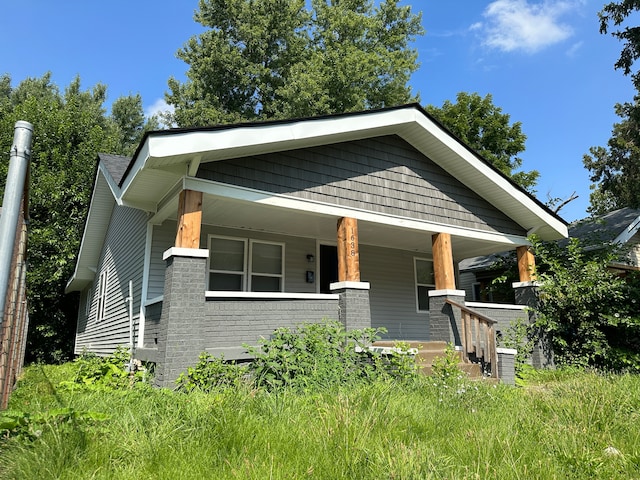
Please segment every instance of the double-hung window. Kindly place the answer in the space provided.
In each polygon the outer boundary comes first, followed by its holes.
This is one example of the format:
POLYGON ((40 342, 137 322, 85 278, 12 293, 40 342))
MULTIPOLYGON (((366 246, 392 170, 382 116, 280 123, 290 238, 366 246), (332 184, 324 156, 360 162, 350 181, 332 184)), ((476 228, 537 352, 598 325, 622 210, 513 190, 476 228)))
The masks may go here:
POLYGON ((250 283, 249 290, 255 292, 283 292, 283 287, 284 255, 283 257, 284 245, 279 243, 268 243, 255 240, 251 240, 250 244, 251 258, 249 268, 250 273, 249 282, 250 283))
POLYGON ((246 286, 246 273, 247 263, 246 259, 247 243, 245 239, 209 236, 209 269, 208 290, 221 291, 244 291, 246 286))
POLYGON ((435 282, 433 268, 433 262, 430 260, 418 258, 414 258, 414 259, 416 294, 416 303, 418 311, 429 311, 429 302, 428 291, 435 289, 435 282))
POLYGON ((208 290, 217 291, 281 292, 284 288, 284 244, 279 243, 228 237, 209 236, 209 267, 208 290))

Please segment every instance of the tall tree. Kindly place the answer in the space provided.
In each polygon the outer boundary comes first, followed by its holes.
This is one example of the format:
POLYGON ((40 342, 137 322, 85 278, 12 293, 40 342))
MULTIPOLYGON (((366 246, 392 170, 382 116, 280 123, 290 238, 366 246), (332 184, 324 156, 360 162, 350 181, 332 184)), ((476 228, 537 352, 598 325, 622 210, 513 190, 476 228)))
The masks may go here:
MULTIPOLYGON (((106 86, 99 85, 84 91, 78 77, 62 92, 51 81, 51 75, 47 74, 40 78, 27 78, 13 89, 8 74, 0 78, 0 149, 8 159, 13 136, 13 126, 17 120, 26 120, 34 125, 30 183, 29 269, 27 273, 30 328, 28 339, 28 358, 51 361, 64 359, 71 355, 77 314, 77 298, 63 294, 65 286, 72 273, 81 237, 95 173, 97 152, 123 153, 122 139, 127 135, 119 126, 122 118, 130 118, 129 126, 143 122, 135 113, 128 113, 124 109, 113 117, 107 116, 103 106, 106 96, 106 86)), ((4 192, 7 162, 0 161, 0 195, 4 192)))
POLYGON ((194 37, 178 52, 178 56, 188 64, 187 81, 183 83, 171 77, 166 101, 176 109, 169 120, 181 127, 255 120, 285 118, 352 111, 400 104, 415 100, 407 84, 410 76, 417 68, 417 51, 408 47, 410 43, 421 32, 420 15, 412 14, 410 6, 399 6, 399 0, 384 0, 375 4, 370 0, 270 0, 201 0, 194 18, 208 30, 194 37))
MULTIPOLYGON (((590 213, 598 215, 611 210, 627 206, 635 208, 640 207, 640 136, 638 132, 640 125, 640 97, 637 92, 633 101, 615 105, 615 112, 622 119, 612 127, 612 135, 605 147, 600 146, 590 148, 589 153, 584 156, 583 163, 590 172, 590 178, 593 183, 589 209, 590 213)), ((632 71, 634 63, 640 56, 640 26, 626 26, 610 33, 623 42, 623 49, 613 68, 622 70, 625 75, 630 75, 636 90, 640 93, 640 73, 632 71)), ((599 13, 600 32, 606 35, 611 27, 619 27, 628 19, 629 15, 640 10, 640 0, 623 0, 606 4, 599 13)))
POLYGON ((431 105, 426 107, 427 111, 442 123, 449 130, 479 153, 487 160, 516 183, 528 191, 533 192, 539 176, 539 172, 535 170, 529 171, 516 171, 522 166, 522 159, 517 155, 525 150, 526 135, 522 131, 520 122, 510 123, 510 116, 502 112, 502 108, 495 106, 491 95, 487 94, 484 98, 476 93, 459 92, 456 98, 456 104, 446 100, 441 108, 431 105))
POLYGON ((615 108, 616 114, 623 119, 613 126, 612 135, 606 146, 590 147, 590 154, 585 154, 583 160, 584 165, 590 172, 590 178, 593 183, 589 211, 596 216, 618 208, 627 207, 640 208, 640 108, 636 99, 635 103, 616 104, 615 108))
POLYGON ((153 116, 148 119, 145 118, 143 107, 142 98, 139 94, 117 98, 112 104, 110 120, 115 123, 116 130, 119 134, 119 139, 116 153, 126 155, 132 155, 140 142, 145 132, 159 129, 159 121, 157 117, 153 116))

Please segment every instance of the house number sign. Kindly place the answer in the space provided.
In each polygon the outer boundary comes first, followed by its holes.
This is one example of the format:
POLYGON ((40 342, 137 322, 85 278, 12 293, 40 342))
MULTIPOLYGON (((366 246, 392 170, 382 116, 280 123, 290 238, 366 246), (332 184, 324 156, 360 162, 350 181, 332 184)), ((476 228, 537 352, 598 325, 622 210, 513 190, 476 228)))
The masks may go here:
POLYGON ((351 228, 350 241, 350 256, 356 256, 356 247, 354 230, 355 229, 351 228))

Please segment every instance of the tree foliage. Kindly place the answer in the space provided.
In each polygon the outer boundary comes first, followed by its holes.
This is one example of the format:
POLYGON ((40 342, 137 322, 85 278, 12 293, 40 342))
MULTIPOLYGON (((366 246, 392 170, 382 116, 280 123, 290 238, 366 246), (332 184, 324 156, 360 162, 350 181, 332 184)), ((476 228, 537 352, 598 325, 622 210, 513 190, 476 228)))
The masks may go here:
MULTIPOLYGON (((30 217, 28 253, 29 267, 27 275, 30 328, 28 339, 28 354, 31 358, 51 361, 65 358, 71 354, 76 320, 77 298, 64 295, 64 288, 73 271, 95 174, 97 152, 126 153, 134 140, 131 131, 127 132, 121 128, 143 121, 137 112, 126 112, 124 108, 114 116, 108 116, 103 107, 106 97, 106 87, 99 84, 88 90, 82 90, 79 78, 74 79, 62 93, 52 82, 49 72, 40 78, 28 78, 12 89, 9 75, 0 76, 0 143, 4 158, 8 159, 13 137, 14 123, 19 120, 29 121, 34 127, 30 181, 30 217)), ((8 162, 4 161, 0 163, 0 195, 4 192, 8 162)), ((121 106, 137 104, 135 100, 122 100, 121 106)))
POLYGON ((176 55, 189 65, 186 83, 170 78, 166 101, 175 108, 168 121, 184 127, 257 120, 287 118, 354 111, 401 104, 416 100, 407 84, 411 74, 417 69, 417 52, 408 45, 421 32, 420 15, 412 14, 410 6, 399 6, 399 0, 385 0, 375 3, 370 0, 310 0, 201 0, 194 19, 206 28, 205 32, 191 38, 176 55))
POLYGON ((617 370, 640 370, 640 317, 637 312, 640 301, 640 277, 633 273, 624 278, 610 269, 611 263, 619 260, 625 253, 619 246, 602 244, 596 247, 572 238, 566 246, 553 242, 545 243, 534 237, 533 244, 538 263, 538 279, 541 283, 539 302, 536 308, 537 320, 535 325, 539 335, 550 342, 558 363, 598 367, 617 370))
POLYGON ((602 214, 615 209, 626 207, 636 208, 640 207, 640 106, 637 102, 618 104, 615 107, 616 114, 623 119, 613 126, 612 135, 606 146, 590 147, 590 154, 584 155, 583 163, 590 172, 590 179, 595 184, 592 188, 590 212, 594 214, 602 214))
MULTIPOLYGON (((623 47, 619 58, 615 64, 615 69, 621 69, 625 75, 631 75, 635 88, 640 91, 640 75, 632 71, 633 64, 640 56, 640 27, 636 26, 626 26, 622 29, 610 33, 623 42, 623 47)), ((602 10, 598 14, 600 22, 600 33, 607 34, 611 26, 618 27, 623 24, 630 15, 640 9, 640 0, 623 0, 616 2, 611 2, 605 5, 602 10)))
MULTIPOLYGON (((618 208, 629 207, 640 208, 640 137, 638 129, 640 125, 640 98, 637 93, 633 101, 614 105, 615 113, 622 119, 613 126, 612 133, 606 147, 599 146, 590 148, 590 153, 584 156, 583 163, 590 172, 590 178, 593 183, 589 210, 591 214, 599 215, 618 208)), ((613 68, 622 70, 625 75, 630 75, 635 88, 640 92, 640 73, 633 71, 634 62, 640 57, 640 26, 626 26, 610 33, 623 42, 622 52, 613 68)), ((606 35, 612 27, 621 27, 631 14, 640 10, 640 0, 623 0, 606 4, 599 13, 600 32, 606 35)))
POLYGON ((448 129, 455 135, 475 150, 503 173, 511 178, 516 183, 528 191, 533 192, 539 175, 538 171, 516 171, 522 166, 522 159, 517 155, 525 150, 526 135, 522 131, 520 122, 510 123, 510 116, 502 112, 502 108, 495 106, 491 95, 487 94, 484 98, 476 93, 459 92, 456 98, 456 104, 446 100, 442 107, 428 106, 427 110, 448 129))

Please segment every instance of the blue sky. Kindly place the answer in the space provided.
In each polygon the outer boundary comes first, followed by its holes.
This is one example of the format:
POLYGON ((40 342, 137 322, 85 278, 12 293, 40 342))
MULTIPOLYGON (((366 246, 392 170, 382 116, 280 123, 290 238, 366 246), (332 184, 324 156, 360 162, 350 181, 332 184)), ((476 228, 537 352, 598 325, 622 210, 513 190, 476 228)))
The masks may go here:
MULTIPOLYGON (((537 197, 545 203, 549 197, 567 197, 575 191, 580 197, 559 212, 568 222, 586 216, 590 181, 581 159, 591 146, 606 144, 616 117, 613 112, 614 103, 632 100, 634 92, 630 80, 612 69, 622 45, 610 35, 600 35, 597 15, 605 0, 507 0, 403 1, 422 13, 426 34, 416 41, 420 66, 410 82, 424 104, 440 105, 446 100, 455 101, 456 93, 462 91, 492 94, 494 103, 520 123, 528 138, 522 158, 524 170, 538 169, 541 174, 537 189, 537 197)), ((85 89, 99 82, 108 85, 108 103, 120 96, 141 93, 147 113, 160 109, 170 75, 183 80, 187 65, 175 58, 175 53, 189 38, 203 30, 192 18, 198 0, 110 0, 104 3, 81 0, 22 0, 4 5, 0 33, 0 73, 10 73, 14 85, 28 77, 39 77, 50 70, 54 82, 62 89, 78 74, 85 89)))

